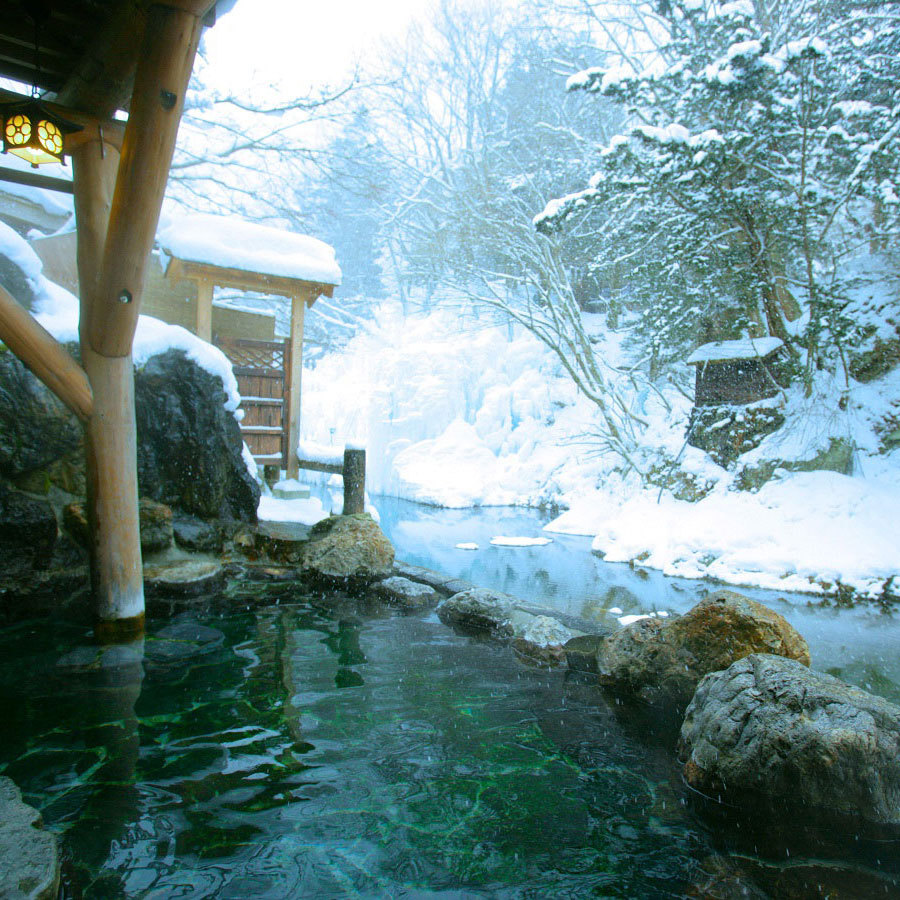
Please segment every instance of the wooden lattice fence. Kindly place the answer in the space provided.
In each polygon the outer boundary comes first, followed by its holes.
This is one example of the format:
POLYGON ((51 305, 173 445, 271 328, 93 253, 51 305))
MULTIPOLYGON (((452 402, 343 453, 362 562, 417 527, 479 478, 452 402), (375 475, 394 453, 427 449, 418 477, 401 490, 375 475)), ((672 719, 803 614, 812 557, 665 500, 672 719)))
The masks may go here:
POLYGON ((241 424, 242 435, 257 462, 286 468, 288 455, 287 443, 289 431, 291 353, 290 340, 266 341, 217 337, 215 341, 232 363, 242 400, 241 407, 244 411, 244 418, 241 424))

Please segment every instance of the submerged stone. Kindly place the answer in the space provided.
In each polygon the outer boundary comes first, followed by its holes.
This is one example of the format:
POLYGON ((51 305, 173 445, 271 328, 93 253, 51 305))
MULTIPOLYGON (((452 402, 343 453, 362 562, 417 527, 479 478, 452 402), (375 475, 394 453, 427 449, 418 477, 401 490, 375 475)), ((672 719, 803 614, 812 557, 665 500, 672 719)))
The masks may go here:
POLYGON ((18 788, 10 778, 0 776, 0 897, 11 900, 55 900, 59 889, 60 867, 56 836, 42 829, 42 818, 37 810, 23 802, 18 788))
POLYGON ((570 638, 564 645, 563 649, 568 668, 576 672, 597 675, 599 670, 598 655, 606 638, 605 634, 584 634, 570 638))
POLYGON ((149 638, 145 645, 145 656, 150 662, 163 663, 175 662, 207 654, 221 647, 226 639, 220 630, 194 623, 186 622, 164 627, 149 638))
POLYGON ((145 588, 151 592, 181 596, 195 596, 199 594, 220 590, 224 586, 225 578, 224 568, 218 563, 192 560, 180 560, 180 561, 144 566, 144 578, 145 588))
POLYGON ((515 607, 515 600, 508 595, 488 589, 474 588, 457 593, 441 602, 437 608, 437 614, 441 621, 450 626, 479 631, 487 631, 501 634, 507 631, 510 617, 515 607))
POLYGON ((429 585, 416 582, 400 576, 392 576, 373 585, 371 592, 373 596, 390 604, 406 610, 416 610, 430 607, 436 604, 441 597, 436 590, 429 585))
POLYGON ((255 529, 253 540, 254 547, 257 552, 276 562, 292 565, 299 565, 302 559, 303 551, 310 537, 310 527, 299 523, 264 522, 255 529))
POLYGON ((537 661, 550 664, 559 664, 565 660, 565 645, 580 634, 569 628, 553 617, 541 614, 533 614, 516 608, 510 616, 507 628, 514 647, 521 654, 537 661))
POLYGON ((740 801, 743 797, 764 799, 776 804, 818 808, 880 825, 900 826, 900 706, 823 673, 813 671, 794 660, 767 654, 752 654, 704 678, 687 710, 678 749, 687 782, 698 790, 740 801))

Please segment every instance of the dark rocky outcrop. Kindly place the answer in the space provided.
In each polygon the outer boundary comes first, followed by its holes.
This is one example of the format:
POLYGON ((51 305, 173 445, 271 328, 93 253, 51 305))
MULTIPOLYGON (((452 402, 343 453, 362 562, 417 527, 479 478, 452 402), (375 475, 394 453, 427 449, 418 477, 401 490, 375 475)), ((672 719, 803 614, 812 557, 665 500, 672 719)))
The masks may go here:
POLYGON ((82 431, 76 416, 10 352, 5 348, 0 348, 0 475, 17 482, 24 477, 38 470, 45 470, 58 461, 69 457, 82 447, 82 431))
MULTIPOLYGON (((181 351, 173 350, 151 358, 135 375, 139 486, 142 495, 204 519, 233 519, 255 522, 260 490, 241 457, 243 444, 237 420, 224 406, 225 397, 221 379, 196 365, 181 351)), ((46 491, 51 483, 69 492, 84 492, 83 433, 75 416, 10 352, 0 349, 0 474, 32 492, 46 491)))
POLYGON ((55 900, 59 889, 60 866, 56 837, 42 828, 42 817, 37 810, 23 802, 18 788, 8 777, 0 777, 0 896, 6 900, 55 900))
POLYGON ((215 523, 207 522, 192 516, 181 514, 173 516, 173 536, 177 545, 187 550, 203 553, 218 553, 222 552, 225 535, 222 527, 215 523))
POLYGON ((687 782, 704 793, 738 802, 747 798, 762 799, 783 808, 786 804, 815 808, 881 825, 900 826, 900 707, 824 673, 814 672, 794 660, 766 654, 752 654, 704 678, 687 710, 678 747, 687 782))
POLYGON ((238 424, 231 412, 224 408, 225 397, 221 380, 193 363, 182 351, 172 350, 152 358, 135 374, 135 395, 138 444, 138 475, 141 494, 204 519, 235 519, 255 523, 260 491, 259 486, 249 473, 242 457, 242 441, 238 424))
POLYGON ((721 466, 727 467, 743 454, 757 447, 765 437, 779 429, 786 422, 783 413, 769 400, 747 405, 718 405, 694 407, 691 412, 687 434, 688 443, 705 451, 721 466))
POLYGON ((764 606, 736 592, 721 590, 710 595, 681 617, 665 620, 650 618, 637 621, 608 637, 598 653, 598 671, 601 681, 621 694, 648 702, 684 709, 690 701, 699 682, 707 673, 724 669, 734 662, 752 653, 771 653, 789 657, 809 666, 810 658, 806 641, 783 617, 764 606))
POLYGON ((371 582, 391 575, 394 561, 394 548, 368 513, 344 516, 332 516, 319 522, 311 528, 308 542, 302 546, 299 564, 305 577, 332 581, 371 582))

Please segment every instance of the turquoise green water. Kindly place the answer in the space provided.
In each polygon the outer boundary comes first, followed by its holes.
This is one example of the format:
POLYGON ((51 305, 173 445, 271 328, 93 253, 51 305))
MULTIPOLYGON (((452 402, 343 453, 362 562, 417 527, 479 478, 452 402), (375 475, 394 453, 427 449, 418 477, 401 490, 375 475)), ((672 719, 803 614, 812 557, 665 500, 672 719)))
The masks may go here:
POLYGON ((144 644, 100 653, 76 626, 26 624, 0 631, 0 772, 12 777, 64 842, 68 896, 91 898, 481 897, 625 897, 743 896, 744 885, 764 885, 764 896, 826 896, 796 891, 800 885, 844 883, 882 897, 896 892, 897 865, 884 865, 869 848, 851 857, 823 846, 814 858, 784 844, 758 841, 707 826, 686 801, 672 753, 648 729, 594 692, 556 673, 524 665, 505 647, 454 634, 431 616, 399 616, 384 610, 328 609, 293 586, 230 586, 228 614, 189 615, 149 623, 144 644))

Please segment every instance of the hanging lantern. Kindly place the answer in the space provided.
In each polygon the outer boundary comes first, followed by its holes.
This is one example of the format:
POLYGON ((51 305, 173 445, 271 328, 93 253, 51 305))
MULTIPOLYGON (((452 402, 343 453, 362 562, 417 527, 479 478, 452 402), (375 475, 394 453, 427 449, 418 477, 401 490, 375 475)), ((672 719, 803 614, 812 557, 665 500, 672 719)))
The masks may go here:
POLYGON ((64 163, 64 139, 66 134, 80 131, 81 127, 47 111, 39 101, 32 100, 0 106, 3 126, 3 153, 10 152, 30 163, 34 168, 47 163, 64 163))

